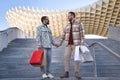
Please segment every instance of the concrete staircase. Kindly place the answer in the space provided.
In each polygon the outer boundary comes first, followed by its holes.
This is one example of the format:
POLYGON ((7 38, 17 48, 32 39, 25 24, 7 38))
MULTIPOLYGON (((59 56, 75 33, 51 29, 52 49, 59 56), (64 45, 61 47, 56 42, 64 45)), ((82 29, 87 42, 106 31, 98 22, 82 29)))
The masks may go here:
MULTIPOLYGON (((33 51, 37 49, 37 44, 35 40, 33 39, 17 39, 9 43, 8 47, 1 52, 0 53, 0 80, 41 80, 41 76, 40 69, 39 67, 34 67, 29 64, 29 60, 31 56, 33 51)), ((81 63, 80 66, 80 75, 84 78, 81 80, 120 80, 120 61, 115 58, 115 57, 105 50, 99 46, 96 46, 95 49, 95 54, 96 58, 95 59, 97 63, 97 72, 98 78, 94 78, 94 68, 93 63, 84 63, 86 64, 81 63)), ((64 70, 64 47, 65 47, 64 45, 58 48, 53 47, 52 62, 51 71, 55 77, 55 80, 60 80, 59 77, 59 76, 63 74, 64 70)), ((115 41, 110 39, 105 40, 103 39, 99 40, 85 40, 89 43, 87 44, 91 44, 93 42, 97 41, 101 42, 107 46, 114 51, 115 49, 116 53, 120 54, 120 46, 119 48, 120 42, 115 41), (113 46, 114 45, 116 46, 113 46)), ((68 79, 61 79, 64 80, 74 80, 74 74, 73 57, 71 57, 70 75, 71 77, 68 79)))

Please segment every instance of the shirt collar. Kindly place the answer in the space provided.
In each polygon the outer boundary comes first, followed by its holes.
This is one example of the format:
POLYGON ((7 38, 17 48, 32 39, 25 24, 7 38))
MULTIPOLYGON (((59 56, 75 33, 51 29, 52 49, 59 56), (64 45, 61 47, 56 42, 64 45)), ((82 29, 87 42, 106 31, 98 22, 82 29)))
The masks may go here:
POLYGON ((48 27, 46 24, 43 24, 43 27, 49 28, 48 27))

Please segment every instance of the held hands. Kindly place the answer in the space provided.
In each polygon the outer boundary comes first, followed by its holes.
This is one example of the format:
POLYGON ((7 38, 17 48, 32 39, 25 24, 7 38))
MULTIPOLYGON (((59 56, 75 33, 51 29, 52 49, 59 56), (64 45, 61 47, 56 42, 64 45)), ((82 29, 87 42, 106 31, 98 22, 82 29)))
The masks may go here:
POLYGON ((54 45, 58 48, 59 46, 60 48, 60 44, 58 43, 54 45))

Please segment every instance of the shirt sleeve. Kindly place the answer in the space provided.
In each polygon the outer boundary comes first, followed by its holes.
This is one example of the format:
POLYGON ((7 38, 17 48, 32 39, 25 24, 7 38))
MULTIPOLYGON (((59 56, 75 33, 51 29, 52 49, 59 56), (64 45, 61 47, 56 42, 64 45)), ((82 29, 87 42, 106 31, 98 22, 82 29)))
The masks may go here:
POLYGON ((55 45, 55 41, 52 35, 51 34, 52 41, 52 45, 55 45))
POLYGON ((52 36, 52 45, 55 45, 55 42, 52 36))
POLYGON ((65 26, 63 29, 63 33, 61 38, 60 41, 60 45, 62 45, 62 44, 65 39, 66 31, 65 30, 65 26))
POLYGON ((85 33, 84 26, 82 22, 80 22, 80 38, 81 42, 84 42, 85 37, 85 33))
POLYGON ((38 26, 36 29, 36 40, 38 43, 38 45, 41 45, 41 31, 38 26))

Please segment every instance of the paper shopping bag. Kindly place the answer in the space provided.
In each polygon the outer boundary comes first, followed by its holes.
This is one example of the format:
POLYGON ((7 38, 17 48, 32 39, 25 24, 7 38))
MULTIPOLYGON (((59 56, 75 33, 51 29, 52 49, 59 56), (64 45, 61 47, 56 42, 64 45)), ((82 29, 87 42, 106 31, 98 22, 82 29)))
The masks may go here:
POLYGON ((89 63, 94 61, 93 57, 90 52, 90 51, 86 46, 82 45, 82 47, 81 45, 79 49, 80 51, 81 61, 84 63, 89 63))
POLYGON ((76 46, 75 49, 74 57, 74 61, 81 61, 81 58, 79 48, 81 46, 76 46))
POLYGON ((44 51, 42 50, 35 50, 32 55, 30 59, 29 63, 34 66, 39 66, 43 64, 44 55, 44 51))

